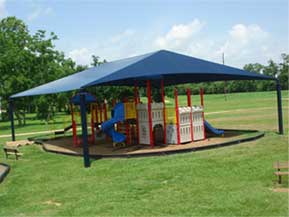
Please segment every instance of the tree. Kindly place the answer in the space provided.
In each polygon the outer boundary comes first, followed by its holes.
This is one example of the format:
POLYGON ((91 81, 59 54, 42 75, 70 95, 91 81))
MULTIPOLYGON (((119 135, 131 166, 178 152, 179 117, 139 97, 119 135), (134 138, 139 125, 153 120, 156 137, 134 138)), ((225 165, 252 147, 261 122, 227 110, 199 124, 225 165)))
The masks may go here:
MULTIPOLYGON (((1 71, 0 82, 1 85, 0 90, 0 94, 3 98, 3 104, 7 107, 7 98, 14 93, 25 89, 29 87, 33 82, 29 75, 29 73, 31 70, 33 55, 29 50, 28 46, 31 41, 31 38, 28 32, 27 26, 20 20, 19 20, 14 17, 9 17, 0 21, 0 73, 1 71)), ((17 109, 16 116, 20 124, 23 124, 20 117, 24 113, 22 109, 17 109)), ((17 103, 17 108, 20 108, 25 100, 19 100, 17 103)))
POLYGON ((279 64, 279 70, 278 77, 280 81, 281 87, 283 89, 288 89, 288 81, 289 65, 289 55, 284 53, 282 54, 281 55, 282 59, 282 63, 279 64))
MULTIPOLYGON (((25 90, 48 82, 57 79, 75 72, 75 63, 70 59, 66 59, 63 53, 56 50, 53 43, 58 37, 52 32, 48 34, 43 30, 39 30, 33 35, 31 35, 25 23, 15 17, 8 17, 0 21, 0 70, 1 74, 0 81, 1 85, 0 90, 0 94, 4 100, 3 104, 7 107, 7 101, 8 97, 15 93, 20 92, 25 90)), ((63 102, 63 96, 59 98, 57 97, 50 101, 48 96, 45 101, 41 98, 32 100, 36 104, 35 108, 37 112, 41 112, 41 118, 45 112, 42 108, 51 108, 55 105, 63 102), (46 106, 42 105, 46 102, 46 106), (49 106, 51 102, 53 106, 49 106)), ((25 113, 28 103, 28 98, 16 100, 15 104, 16 104, 15 114, 19 125, 25 124, 25 113)), ((51 116, 52 111, 46 113, 48 118, 51 116)))

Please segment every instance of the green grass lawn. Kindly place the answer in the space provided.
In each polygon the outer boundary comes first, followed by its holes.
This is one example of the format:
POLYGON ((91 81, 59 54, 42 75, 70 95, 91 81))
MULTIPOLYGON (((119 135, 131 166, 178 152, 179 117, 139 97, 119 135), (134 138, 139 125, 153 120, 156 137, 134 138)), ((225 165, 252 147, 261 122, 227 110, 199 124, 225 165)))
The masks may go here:
MULTIPOLYGON (((278 187, 288 187, 288 180, 284 179, 284 183, 280 186, 276 182, 272 165, 275 160, 288 160, 288 92, 283 92, 283 104, 285 135, 281 136, 276 134, 277 126, 276 96, 274 92, 251 93, 229 94, 228 100, 224 101, 224 95, 205 95, 206 117, 216 127, 246 129, 258 129, 266 132, 265 137, 256 141, 234 146, 199 152, 158 157, 123 159, 105 159, 93 161, 90 168, 84 170, 82 158, 58 155, 44 152, 40 146, 34 145, 21 148, 24 155, 22 159, 18 161, 5 159, 1 147, 0 154, 0 161, 10 164, 12 168, 10 173, 4 182, 0 184, 0 216, 86 216, 90 215, 109 216, 198 216, 288 216, 288 193, 276 193, 271 190, 278 187)), ((27 132, 43 130, 48 130, 38 120, 28 120, 35 124, 16 130, 19 132, 27 132)), ((0 123, 0 134, 9 134, 8 123, 0 123)), ((59 115, 56 119, 61 127, 63 115, 59 115)), ((180 104, 185 104, 186 98, 180 95, 180 104)), ((0 138, 0 147, 8 139, 0 138)), ((197 95, 192 100, 197 104, 197 95)))

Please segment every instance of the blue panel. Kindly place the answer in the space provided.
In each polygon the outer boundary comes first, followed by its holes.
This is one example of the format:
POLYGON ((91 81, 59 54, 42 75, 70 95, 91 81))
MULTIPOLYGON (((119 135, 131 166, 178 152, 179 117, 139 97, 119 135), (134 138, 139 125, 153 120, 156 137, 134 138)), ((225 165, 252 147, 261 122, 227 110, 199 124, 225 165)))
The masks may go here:
POLYGON ((205 120, 204 122, 206 131, 210 132, 216 135, 223 135, 224 134, 224 130, 220 130, 215 128, 205 120))
POLYGON ((79 93, 75 95, 71 98, 70 102, 75 105, 80 105, 81 95, 85 95, 85 103, 88 104, 86 103, 91 103, 96 102, 96 97, 93 95, 89 93, 83 92, 81 93, 79 93))

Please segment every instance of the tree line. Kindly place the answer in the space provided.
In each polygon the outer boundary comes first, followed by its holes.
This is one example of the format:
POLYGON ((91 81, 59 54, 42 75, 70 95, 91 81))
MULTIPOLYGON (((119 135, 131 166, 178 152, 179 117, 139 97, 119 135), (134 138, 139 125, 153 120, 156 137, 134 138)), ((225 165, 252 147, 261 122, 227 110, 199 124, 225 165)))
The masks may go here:
MULTIPOLYGON (((92 57, 91 65, 77 65, 71 58, 67 58, 63 52, 56 50, 54 42, 59 39, 56 34, 52 32, 48 33, 43 30, 39 30, 32 34, 29 30, 27 25, 21 20, 15 17, 6 17, 0 21, 0 93, 2 108, 1 108, 4 113, 4 119, 8 119, 8 100, 11 95, 72 74, 86 69, 93 66, 95 67, 106 62, 106 60, 101 60, 98 56, 94 55, 92 57)), ((47 121, 53 118, 56 111, 65 111, 69 112, 69 99, 76 91, 72 92, 32 97, 25 97, 15 100, 15 115, 19 125, 26 125, 26 114, 32 112, 37 114, 36 118, 47 121)), ((228 82, 214 82, 194 84, 187 84, 179 85, 179 94, 185 94, 185 88, 191 88, 193 94, 198 93, 200 87, 204 88, 206 93, 224 93, 224 90, 228 92, 270 91, 275 89, 275 83, 271 81, 230 81, 228 82)), ((281 54, 282 61, 279 63, 269 60, 267 65, 262 65, 258 63, 251 63, 244 66, 245 70, 272 76, 278 75, 280 80, 282 89, 288 89, 288 76, 289 54, 281 54)), ((133 87, 102 87, 92 87, 88 88, 89 92, 96 94, 99 100, 107 99, 110 103, 112 99, 121 99, 128 96, 133 96, 133 87)), ((172 97, 174 87, 166 87, 166 95, 172 97)), ((159 100, 159 91, 156 89, 153 94, 155 100, 159 100)), ((145 95, 145 90, 141 88, 140 93, 145 95)))

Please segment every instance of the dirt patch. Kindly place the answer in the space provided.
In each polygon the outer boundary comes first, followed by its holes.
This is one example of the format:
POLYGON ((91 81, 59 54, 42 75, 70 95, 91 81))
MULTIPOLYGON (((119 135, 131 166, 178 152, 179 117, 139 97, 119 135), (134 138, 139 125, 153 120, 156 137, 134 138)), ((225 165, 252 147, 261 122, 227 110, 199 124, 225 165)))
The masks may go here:
POLYGON ((50 200, 46 201, 42 203, 46 205, 51 205, 59 207, 62 205, 61 203, 50 200))
POLYGON ((275 188, 274 187, 273 192, 285 192, 289 193, 289 188, 275 188))

